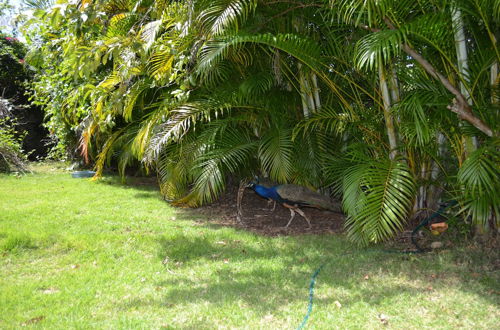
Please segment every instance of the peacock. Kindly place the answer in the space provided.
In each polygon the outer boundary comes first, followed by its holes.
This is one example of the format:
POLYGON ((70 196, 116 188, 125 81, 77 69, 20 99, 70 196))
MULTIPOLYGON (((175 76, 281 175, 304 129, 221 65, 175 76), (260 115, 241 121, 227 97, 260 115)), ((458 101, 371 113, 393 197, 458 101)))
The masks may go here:
POLYGON ((311 221, 299 207, 311 207, 329 210, 336 212, 341 212, 341 207, 339 203, 332 201, 329 197, 322 195, 303 186, 292 184, 273 185, 267 184, 262 184, 257 181, 251 183, 247 186, 256 192, 259 196, 276 202, 289 209, 291 213, 291 216, 285 228, 288 228, 297 213, 303 217, 308 223, 310 229, 311 227, 311 221))

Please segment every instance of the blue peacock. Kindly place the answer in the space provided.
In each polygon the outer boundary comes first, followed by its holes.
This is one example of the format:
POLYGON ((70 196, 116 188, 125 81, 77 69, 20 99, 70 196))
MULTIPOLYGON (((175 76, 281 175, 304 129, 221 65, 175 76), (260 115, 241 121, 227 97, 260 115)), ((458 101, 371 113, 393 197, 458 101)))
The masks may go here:
POLYGON ((311 221, 300 207, 311 207, 328 210, 336 212, 341 212, 341 208, 340 203, 334 201, 328 197, 302 186, 293 184, 289 184, 273 185, 267 182, 260 182, 257 178, 256 180, 247 185, 247 186, 256 192, 259 196, 280 204, 284 207, 290 209, 291 216, 285 228, 288 228, 297 213, 303 217, 311 229, 311 221))

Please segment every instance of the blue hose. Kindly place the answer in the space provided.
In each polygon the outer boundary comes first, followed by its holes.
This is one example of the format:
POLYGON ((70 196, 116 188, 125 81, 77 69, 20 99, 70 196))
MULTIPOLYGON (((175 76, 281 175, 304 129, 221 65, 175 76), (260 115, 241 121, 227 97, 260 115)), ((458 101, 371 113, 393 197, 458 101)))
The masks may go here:
POLYGON ((308 309, 306 314, 302 322, 297 329, 299 330, 303 329, 308 320, 310 315, 312 311, 314 294, 314 288, 316 280, 316 279, 324 265, 323 263, 317 270, 316 270, 312 276, 309 288, 309 300, 308 309))
MULTIPOLYGON (((412 231, 411 238, 412 242, 415 246, 417 250, 415 251, 380 251, 380 252, 403 253, 422 253, 427 251, 420 247, 416 241, 415 237, 419 229, 427 225, 430 221, 439 216, 448 208, 457 204, 457 200, 453 200, 443 205, 435 212, 430 216, 426 218, 412 231)), ((314 293, 314 288, 316 281, 316 279, 322 269, 326 265, 323 264, 313 273, 310 284, 309 289, 309 300, 308 309, 306 314, 302 322, 297 329, 300 330, 304 328, 312 312, 314 293)))

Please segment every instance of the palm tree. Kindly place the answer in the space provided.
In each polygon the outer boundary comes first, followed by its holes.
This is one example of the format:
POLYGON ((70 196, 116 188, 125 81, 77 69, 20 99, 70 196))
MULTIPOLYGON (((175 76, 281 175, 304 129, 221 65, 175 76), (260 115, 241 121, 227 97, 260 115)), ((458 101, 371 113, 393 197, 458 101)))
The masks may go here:
POLYGON ((194 206, 210 202, 220 195, 231 176, 242 178, 259 172, 277 182, 292 182, 335 192, 343 198, 349 237, 362 244, 385 240, 401 229, 407 218, 437 202, 443 190, 456 191, 464 212, 483 224, 498 214, 490 190, 480 195, 480 187, 469 174, 483 168, 482 182, 496 181, 490 165, 496 155, 491 147, 498 115, 497 78, 492 80, 499 57, 493 32, 498 26, 498 7, 494 1, 371 1, 342 1, 297 3, 250 0, 195 0, 183 2, 121 1, 113 0, 59 5, 41 13, 31 28, 46 41, 30 56, 33 64, 39 63, 40 75, 35 89, 51 118, 51 126, 63 136, 71 131, 84 157, 95 160, 99 174, 108 162, 115 162, 123 175, 126 166, 133 164, 157 171, 162 194, 176 203, 194 206), (468 52, 467 69, 457 64, 465 58, 457 56, 454 32, 448 29, 459 8, 468 52), (479 153, 464 153, 463 137, 473 135, 478 137, 479 153), (464 193, 467 188, 485 203, 472 203, 473 197, 464 193))

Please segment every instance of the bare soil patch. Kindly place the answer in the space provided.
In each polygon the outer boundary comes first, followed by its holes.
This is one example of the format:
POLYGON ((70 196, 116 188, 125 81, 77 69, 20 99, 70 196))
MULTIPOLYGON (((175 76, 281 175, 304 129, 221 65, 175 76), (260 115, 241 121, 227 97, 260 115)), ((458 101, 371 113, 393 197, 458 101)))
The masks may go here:
POLYGON ((245 190, 242 201, 242 208, 243 214, 242 221, 238 223, 237 216, 237 187, 230 187, 218 200, 210 205, 205 206, 191 210, 191 212, 202 214, 212 222, 227 226, 242 228, 259 234, 268 236, 308 234, 315 234, 338 233, 343 231, 344 214, 312 208, 304 208, 302 209, 310 219, 312 228, 309 228, 306 220, 297 214, 288 228, 284 228, 290 219, 290 211, 278 204, 273 212, 273 204, 262 198, 249 189, 245 190))

